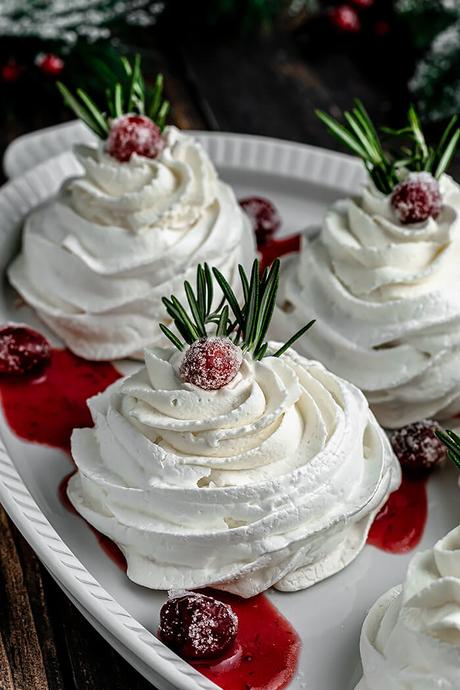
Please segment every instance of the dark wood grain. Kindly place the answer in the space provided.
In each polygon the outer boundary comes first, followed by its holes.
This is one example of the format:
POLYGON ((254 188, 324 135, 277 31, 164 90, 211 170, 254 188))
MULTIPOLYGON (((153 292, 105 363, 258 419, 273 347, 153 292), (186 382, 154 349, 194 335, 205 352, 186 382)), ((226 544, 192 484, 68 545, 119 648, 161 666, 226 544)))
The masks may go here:
POLYGON ((0 546, 0 630, 2 655, 6 660, 6 671, 2 668, 0 677, 2 683, 1 687, 25 690, 45 690, 49 687, 38 633, 35 623, 30 597, 22 564, 16 547, 12 529, 3 510, 0 510, 0 531, 1 535, 0 546))
POLYGON ((24 585, 27 591, 36 632, 40 645, 43 664, 47 679, 49 690, 62 690, 66 687, 64 683, 64 669, 58 654, 56 641, 59 637, 55 622, 50 615, 49 600, 46 591, 48 576, 31 549, 16 529, 11 529, 22 569, 24 585))

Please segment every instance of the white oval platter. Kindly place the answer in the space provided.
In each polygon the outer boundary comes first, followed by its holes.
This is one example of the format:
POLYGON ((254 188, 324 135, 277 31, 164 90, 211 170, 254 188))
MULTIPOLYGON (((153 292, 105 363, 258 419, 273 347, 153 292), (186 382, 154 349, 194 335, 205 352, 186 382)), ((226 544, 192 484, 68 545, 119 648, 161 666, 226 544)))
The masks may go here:
MULTIPOLYGON (((136 668, 158 688, 191 690, 216 687, 162 645, 155 637, 160 606, 165 599, 165 593, 153 592, 130 583, 123 572, 102 552, 95 537, 82 520, 67 511, 58 498, 58 485, 71 468, 69 458, 62 452, 22 441, 12 433, 1 414, 0 419, 0 501, 50 572, 80 610, 103 636, 136 668)), ((299 632, 303 645, 298 672, 291 685, 292 690, 353 690, 360 671, 358 642, 361 625, 367 610, 380 594, 403 579, 410 554, 395 556, 367 546, 360 557, 344 571, 307 591, 291 594, 269 592, 268 596, 299 632)), ((197 137, 209 152, 221 174, 235 189, 237 195, 263 194, 277 203, 284 221, 283 233, 288 234, 319 222, 326 206, 337 197, 355 191, 364 177, 359 163, 350 157, 299 144, 243 135, 196 132, 197 137)), ((29 135, 13 143, 5 157, 5 171, 15 179, 0 190, 0 269, 2 273, 19 246, 21 222, 30 209, 56 192, 63 180, 80 169, 69 148, 77 141, 89 141, 92 137, 77 122, 29 135)), ((429 485, 429 520, 419 548, 427 548, 459 522, 460 510, 455 470, 449 467, 431 479, 429 485)), ((0 323, 7 320, 26 321, 45 331, 26 307, 17 307, 12 293, 5 283, 0 295, 0 323)))

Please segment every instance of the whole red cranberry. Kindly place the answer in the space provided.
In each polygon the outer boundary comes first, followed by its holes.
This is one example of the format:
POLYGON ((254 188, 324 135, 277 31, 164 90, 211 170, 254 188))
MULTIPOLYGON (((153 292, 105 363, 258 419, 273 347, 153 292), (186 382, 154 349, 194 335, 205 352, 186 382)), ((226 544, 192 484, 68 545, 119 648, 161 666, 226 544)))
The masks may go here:
POLYGON ((281 218, 276 208, 272 202, 264 197, 253 196, 244 198, 239 201, 240 205, 250 218, 258 247, 262 246, 273 237, 280 227, 281 223, 281 218))
POLYGON ((330 11, 330 19, 333 25, 338 29, 344 32, 355 33, 361 30, 361 23, 358 14, 354 8, 347 4, 343 4, 334 8, 330 11))
POLYGON ((41 53, 35 58, 35 63, 39 68, 43 72, 52 76, 57 76, 63 72, 64 66, 64 62, 61 57, 55 54, 51 53, 41 53))
POLYGON ((166 645, 185 659, 211 659, 221 656, 235 640, 238 628, 238 619, 230 606, 211 597, 193 592, 186 592, 171 596, 161 609, 160 618, 159 637, 166 645))
POLYGON ((398 458, 403 469, 412 473, 417 474, 429 472, 445 460, 447 453, 446 447, 437 437, 435 432, 441 430, 439 423, 434 420, 426 419, 389 432, 390 442, 396 455, 398 458))
POLYGON ((403 224, 410 224, 424 222, 430 217, 437 218, 442 208, 442 198, 438 182, 429 172, 414 172, 409 174, 406 178, 395 187, 391 197, 391 205, 399 221, 403 224))
POLYGON ((120 117, 113 121, 107 141, 106 148, 107 153, 121 162, 128 162, 133 154, 153 159, 159 155, 164 147, 165 143, 159 128, 151 119, 145 116, 129 114, 120 117))
POLYGON ((34 373, 38 373, 48 365, 50 360, 51 355, 50 346, 47 340, 39 333, 32 329, 25 326, 11 324, 0 328, 0 374, 5 375, 22 375, 34 373))
POLYGON ((242 350, 226 337, 211 336, 194 342, 187 349, 180 365, 179 373, 182 381, 193 384, 205 390, 216 390, 222 388, 233 380, 240 369, 243 357, 242 350))

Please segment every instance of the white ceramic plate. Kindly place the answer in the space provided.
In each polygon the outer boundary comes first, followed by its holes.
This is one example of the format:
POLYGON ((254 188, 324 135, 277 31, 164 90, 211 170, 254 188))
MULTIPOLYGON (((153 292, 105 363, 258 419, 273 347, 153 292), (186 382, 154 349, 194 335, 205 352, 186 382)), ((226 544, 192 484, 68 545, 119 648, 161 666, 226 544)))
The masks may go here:
MULTIPOLYGON (((0 434, 4 445, 0 449, 0 498, 9 514, 55 578, 82 612, 128 661, 160 688, 194 689, 215 687, 167 649, 154 636, 160 607, 166 596, 134 585, 102 552, 94 535, 78 517, 67 512, 58 499, 57 490, 60 480, 72 469, 65 453, 24 442, 15 437, 0 417, 0 434)), ((359 675, 359 633, 366 611, 381 593, 403 579, 410 554, 396 557, 367 546, 361 556, 344 571, 307 591, 293 594, 269 593, 270 598, 300 634, 303 644, 298 673, 292 683, 292 690, 352 690, 359 675)), ((363 177, 360 165, 349 157, 297 144, 241 135, 195 133, 214 160, 223 178, 233 185, 238 196, 257 193, 270 197, 280 208, 286 233, 318 223, 326 205, 339 196, 354 191, 363 177)), ((6 154, 6 172, 17 178, 0 190, 0 268, 2 272, 18 247, 21 221, 30 209, 56 191, 64 178, 79 170, 76 161, 68 150, 74 140, 89 136, 79 125, 72 124, 37 133, 15 143, 6 154), (48 160, 59 151, 65 152, 48 160)), ((448 468, 431 480, 429 486, 429 520, 421 545, 425 549, 460 521, 460 510, 454 469, 448 468)), ((5 286, 0 296, 0 322, 13 319, 37 324, 29 310, 15 307, 12 292, 5 286)))

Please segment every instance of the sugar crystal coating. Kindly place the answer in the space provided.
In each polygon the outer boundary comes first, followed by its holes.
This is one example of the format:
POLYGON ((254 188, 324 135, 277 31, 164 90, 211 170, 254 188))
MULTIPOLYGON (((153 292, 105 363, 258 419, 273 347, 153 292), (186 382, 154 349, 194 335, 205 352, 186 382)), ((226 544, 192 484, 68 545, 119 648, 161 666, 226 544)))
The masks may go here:
POLYGON ((164 147, 164 141, 159 128, 151 119, 145 116, 137 115, 124 115, 113 121, 107 141, 106 148, 107 153, 121 162, 128 162, 133 154, 153 159, 159 155, 164 147))
POLYGON ((219 657, 227 650, 236 638, 238 627, 238 619, 230 606, 211 597, 194 592, 182 592, 170 597, 160 610, 160 618, 159 637, 168 646, 185 659, 207 659, 219 657))
POLYGON ((403 469, 416 473, 429 471, 433 469, 445 459, 447 451, 444 445, 437 437, 435 432, 441 429, 439 423, 434 420, 428 419, 413 423, 399 429, 390 432, 389 436, 392 447, 400 462, 403 469))
POLYGON ((34 330, 25 326, 19 325, 11 324, 0 328, 0 374, 17 375, 22 375, 39 371, 49 363, 51 354, 49 343, 41 334, 34 330))
POLYGON ((193 342, 186 351, 180 367, 180 376, 182 381, 193 384, 205 390, 216 390, 222 388, 234 379, 240 368, 243 357, 242 350, 231 342, 230 338, 213 336, 193 342))
POLYGON ((426 172, 420 172, 418 173, 410 173, 407 178, 397 185, 393 192, 391 199, 391 205, 397 217, 402 224, 409 224, 422 222, 426 221, 429 217, 437 218, 442 208, 442 198, 438 182, 432 175, 426 172))

